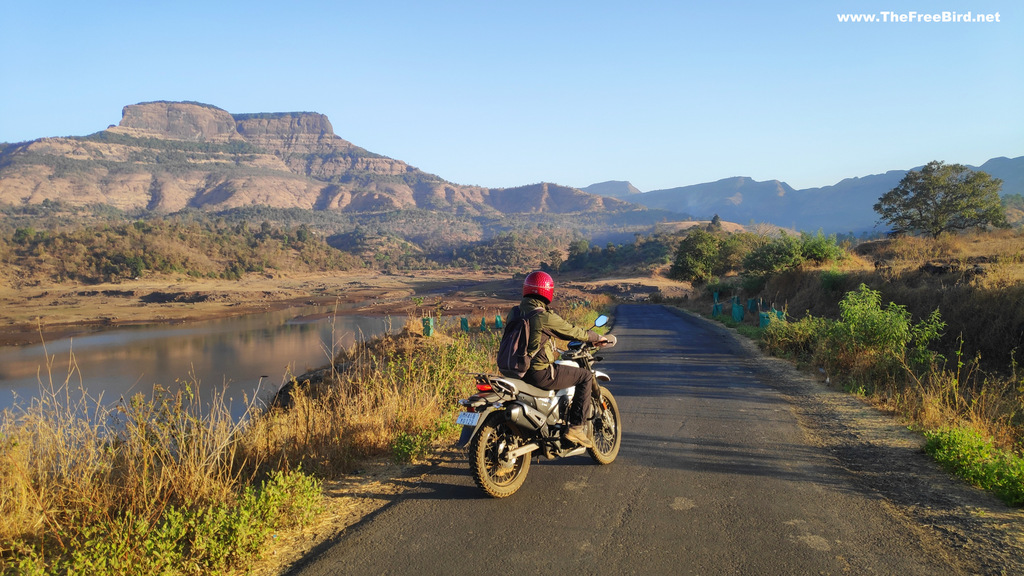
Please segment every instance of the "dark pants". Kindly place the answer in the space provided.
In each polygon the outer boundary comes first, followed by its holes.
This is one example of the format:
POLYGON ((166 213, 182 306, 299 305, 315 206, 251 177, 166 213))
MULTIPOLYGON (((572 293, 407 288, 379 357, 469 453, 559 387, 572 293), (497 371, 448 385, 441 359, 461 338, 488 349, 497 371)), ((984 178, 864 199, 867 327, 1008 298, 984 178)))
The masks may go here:
POLYGON ((546 390, 560 390, 575 387, 574 397, 569 413, 569 426, 576 426, 583 423, 584 415, 589 413, 594 380, 591 372, 583 368, 561 365, 555 365, 553 378, 550 369, 542 370, 529 370, 523 379, 525 382, 546 390))

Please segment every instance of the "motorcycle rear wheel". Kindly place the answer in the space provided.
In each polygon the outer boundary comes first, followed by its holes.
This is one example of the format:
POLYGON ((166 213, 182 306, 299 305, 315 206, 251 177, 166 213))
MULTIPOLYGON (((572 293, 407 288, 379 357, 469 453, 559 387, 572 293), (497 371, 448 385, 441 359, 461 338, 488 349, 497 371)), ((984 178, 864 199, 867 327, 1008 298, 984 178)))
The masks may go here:
POLYGON ((530 467, 530 453, 513 459, 508 458, 508 453, 520 446, 520 438, 508 424, 496 415, 488 419, 474 437, 470 445, 469 457, 475 483, 491 497, 500 498, 511 496, 523 485, 530 467))
POLYGON ((621 445, 621 420, 617 403, 611 393, 606 389, 602 387, 600 403, 595 403, 594 408, 596 413, 593 419, 593 434, 594 448, 587 449, 592 459, 600 464, 604 465, 612 463, 616 458, 621 445))

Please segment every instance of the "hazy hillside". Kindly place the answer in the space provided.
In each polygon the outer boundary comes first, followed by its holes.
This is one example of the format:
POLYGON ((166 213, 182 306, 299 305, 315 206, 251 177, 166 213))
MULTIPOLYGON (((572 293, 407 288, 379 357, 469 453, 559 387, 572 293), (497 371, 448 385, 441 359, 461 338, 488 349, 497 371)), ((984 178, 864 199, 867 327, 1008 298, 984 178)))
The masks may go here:
POLYGON ((790 186, 777 180, 760 182, 744 177, 735 177, 708 183, 664 190, 651 191, 634 197, 632 201, 649 206, 690 214, 707 219, 716 214, 725 220, 743 223, 753 220, 759 222, 771 222, 782 225, 790 224, 784 211, 779 209, 789 204, 786 196, 795 192, 790 186))
MULTIPOLYGON (((739 223, 766 222, 807 231, 823 230, 827 232, 862 232, 874 229, 878 218, 872 207, 879 197, 896 186, 908 170, 894 170, 885 173, 845 179, 831 186, 795 190, 786 183, 775 180, 760 182, 744 177, 728 178, 714 182, 654 191, 627 196, 631 202, 706 219, 718 214, 722 219, 739 223)), ((989 160, 979 167, 970 168, 984 171, 1004 181, 1002 195, 1024 194, 1024 157, 1010 159, 1001 157, 989 160)), ((622 190, 602 183, 586 187, 587 191, 615 196, 622 190)))
POLYGON ((506 189, 490 189, 487 196, 487 203, 501 212, 510 213, 558 213, 604 211, 623 211, 636 210, 638 206, 613 198, 594 195, 578 189, 546 183, 531 185, 506 189))
POLYGON ((632 196, 640 194, 642 192, 627 181, 608 181, 600 183, 594 184, 581 189, 585 192, 602 196, 627 199, 632 196))

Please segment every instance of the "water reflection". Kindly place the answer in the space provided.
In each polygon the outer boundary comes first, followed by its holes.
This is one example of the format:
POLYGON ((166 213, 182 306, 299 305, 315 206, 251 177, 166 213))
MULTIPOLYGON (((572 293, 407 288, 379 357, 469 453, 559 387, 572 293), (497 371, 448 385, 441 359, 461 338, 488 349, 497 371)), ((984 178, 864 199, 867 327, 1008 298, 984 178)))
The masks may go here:
POLYGON ((80 382, 89 395, 110 402, 142 392, 148 395, 156 383, 173 390, 177 383, 198 380, 204 397, 223 389, 236 417, 244 413, 244 397, 267 396, 275 391, 292 375, 327 364, 332 348, 348 347, 357 341, 382 334, 392 328, 390 318, 357 316, 330 316, 327 309, 305 307, 263 314, 169 326, 148 326, 124 328, 47 343, 43 345, 0 348, 0 411, 17 403, 24 404, 39 394, 41 382, 45 390, 51 380, 56 387, 67 380, 72 359, 78 370, 71 378, 71 389, 76 392, 80 382), (46 354, 53 358, 48 375, 46 354))

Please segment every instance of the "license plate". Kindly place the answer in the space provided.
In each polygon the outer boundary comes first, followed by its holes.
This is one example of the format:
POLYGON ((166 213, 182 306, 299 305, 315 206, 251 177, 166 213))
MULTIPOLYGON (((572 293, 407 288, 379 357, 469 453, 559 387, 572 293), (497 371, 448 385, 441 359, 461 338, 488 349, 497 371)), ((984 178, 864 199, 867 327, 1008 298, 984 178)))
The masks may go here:
POLYGON ((480 414, 473 412, 463 412, 459 414, 456 420, 456 423, 461 425, 468 426, 476 426, 478 422, 480 414))

